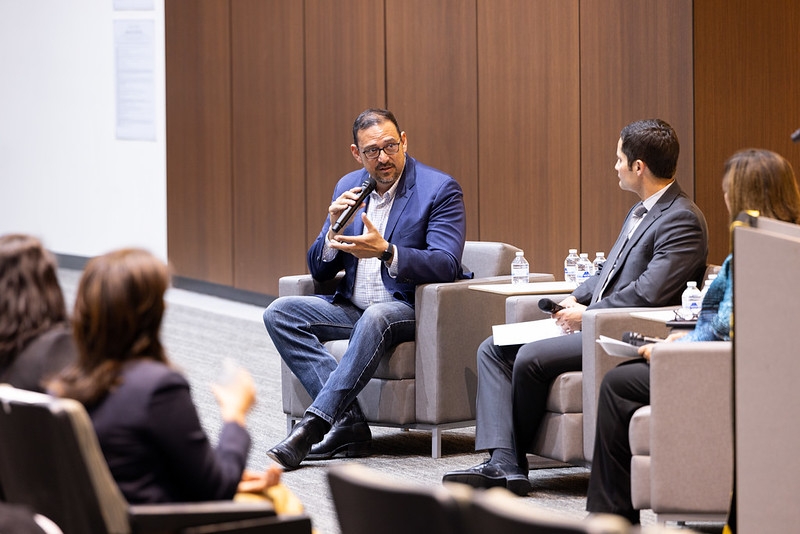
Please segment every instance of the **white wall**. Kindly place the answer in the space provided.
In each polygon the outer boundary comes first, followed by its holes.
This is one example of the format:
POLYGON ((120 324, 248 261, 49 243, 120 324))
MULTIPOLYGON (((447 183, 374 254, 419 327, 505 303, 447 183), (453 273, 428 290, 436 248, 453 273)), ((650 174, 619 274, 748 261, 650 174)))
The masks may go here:
POLYGON ((0 0, 0 233, 23 232, 37 235, 53 252, 89 257, 123 246, 142 246, 166 260, 167 254, 166 204, 166 167, 163 0, 156 0, 153 11, 114 11, 112 0, 0 0), (155 81, 156 141, 125 141, 116 139, 114 19, 148 18, 155 21, 155 81))

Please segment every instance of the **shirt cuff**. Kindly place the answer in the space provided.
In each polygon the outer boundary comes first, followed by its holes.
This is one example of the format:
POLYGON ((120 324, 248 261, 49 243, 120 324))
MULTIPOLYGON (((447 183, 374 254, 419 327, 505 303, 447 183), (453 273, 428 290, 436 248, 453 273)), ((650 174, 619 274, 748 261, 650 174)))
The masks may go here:
POLYGON ((325 236, 324 244, 321 256, 323 262, 331 262, 337 256, 338 250, 331 247, 330 243, 327 232, 325 236))
POLYGON ((398 250, 396 245, 392 245, 393 249, 393 254, 391 262, 387 267, 388 273, 392 278, 396 278, 398 274, 398 250))

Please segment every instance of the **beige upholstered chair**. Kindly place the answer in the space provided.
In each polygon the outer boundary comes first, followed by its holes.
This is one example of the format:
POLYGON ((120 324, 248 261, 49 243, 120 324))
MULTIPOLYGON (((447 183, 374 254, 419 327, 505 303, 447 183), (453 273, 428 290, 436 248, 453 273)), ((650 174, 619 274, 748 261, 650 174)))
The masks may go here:
MULTIPOLYGON (((441 455, 441 431, 448 429, 474 425, 477 386, 476 353, 481 342, 491 334, 491 325, 503 323, 505 300, 503 296, 468 289, 470 285, 480 283, 508 283, 511 262, 518 248, 504 243, 467 241, 462 260, 465 270, 475 273, 475 279, 420 285, 416 292, 416 338, 414 342, 401 343, 385 356, 375 374, 358 397, 359 404, 370 424, 432 431, 432 455, 435 459, 441 455)), ((287 415, 288 430, 311 403, 311 398, 286 365, 282 363, 282 390, 283 410, 287 415)), ((281 277, 279 284, 279 296, 333 292, 336 283, 318 284, 308 275, 281 277)), ((337 358, 341 358, 348 343, 346 339, 326 343, 328 350, 337 358)), ((554 281, 552 274, 530 274, 531 281, 554 281)))
MULTIPOLYGON (((547 407, 548 411, 536 440, 530 452, 537 456, 573 465, 590 465, 593 454, 599 388, 606 373, 624 360, 610 355, 595 341, 602 335, 620 340, 624 332, 633 331, 656 337, 665 337, 670 332, 664 323, 636 316, 631 312, 644 311, 648 312, 672 310, 677 306, 673 306, 660 308, 623 308, 588 310, 583 317, 583 354, 582 371, 564 373, 556 378, 550 388, 547 407)), ((509 297, 506 302, 506 322, 521 322, 549 317, 538 308, 538 301, 542 298, 550 298, 558 303, 566 295, 527 295, 509 297)), ((531 467, 552 465, 533 458, 531 467)), ((719 265, 709 265, 706 274, 719 271, 719 265)))
POLYGON ((795 532, 800 522, 800 508, 795 503, 800 491, 800 455, 800 427, 797 423, 797 385, 800 378, 800 359, 798 355, 796 330, 800 313, 800 292, 793 260, 800 254, 800 226, 761 217, 751 222, 754 227, 737 226, 734 230, 734 290, 735 324, 734 349, 736 520, 737 532, 795 532))
MULTIPOLYGON (((547 404, 547 412, 534 444, 529 452, 537 456, 573 465, 587 465, 591 461, 595 429, 597 400, 600 384, 605 373, 620 363, 620 358, 608 355, 595 341, 600 334, 620 339, 622 332, 658 328, 658 323, 629 316, 632 309, 605 309, 587 311, 583 317, 583 371, 560 374, 550 386, 547 404)), ((526 295, 509 297, 506 302, 506 322, 517 322, 541 319, 550 317, 539 309, 538 302, 541 298, 550 298, 557 302, 564 299, 565 295, 526 295)), ((532 458, 531 467, 545 467, 551 465, 532 458)), ((665 335, 665 328, 662 324, 660 330, 650 335, 665 335)))
POLYGON ((724 521, 728 510, 733 480, 732 374, 731 342, 662 343, 653 349, 651 360, 651 404, 636 411, 628 429, 632 454, 631 469, 632 505, 638 509, 652 509, 660 522, 671 521, 724 521))
POLYGON ((98 443, 91 421, 82 405, 78 402, 14 388, 8 385, 0 385, 0 474, 7 502, 28 506, 34 512, 48 517, 66 534, 92 534, 161 533, 185 532, 194 527, 202 527, 202 532, 248 533, 253 532, 311 534, 310 520, 306 517, 277 518, 271 503, 263 502, 244 503, 228 501, 171 504, 129 505, 112 478, 98 443))

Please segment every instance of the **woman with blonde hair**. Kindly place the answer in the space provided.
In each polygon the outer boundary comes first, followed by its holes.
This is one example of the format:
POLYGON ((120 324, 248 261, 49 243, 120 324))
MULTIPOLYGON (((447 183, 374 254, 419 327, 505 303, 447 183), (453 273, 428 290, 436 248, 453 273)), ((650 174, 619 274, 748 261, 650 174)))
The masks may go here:
POLYGON ((79 400, 86 406, 111 473, 129 503, 181 502, 232 499, 239 490, 261 492, 277 482, 276 473, 258 473, 244 470, 251 441, 244 421, 255 400, 255 388, 250 374, 240 369, 225 385, 212 385, 224 422, 215 450, 210 444, 191 399, 189 384, 184 376, 171 366, 160 339, 160 328, 165 308, 164 295, 171 279, 168 266, 148 252, 140 249, 121 249, 89 260, 79 284, 73 316, 74 333, 79 352, 78 363, 63 372, 50 386, 51 393, 79 400))
POLYGON ((26 234, 7 234, 0 237, 0 383, 6 383, 19 388, 43 392, 45 380, 75 359, 76 352, 68 322, 64 299, 57 277, 57 265, 54 256, 46 250, 39 239, 26 234))

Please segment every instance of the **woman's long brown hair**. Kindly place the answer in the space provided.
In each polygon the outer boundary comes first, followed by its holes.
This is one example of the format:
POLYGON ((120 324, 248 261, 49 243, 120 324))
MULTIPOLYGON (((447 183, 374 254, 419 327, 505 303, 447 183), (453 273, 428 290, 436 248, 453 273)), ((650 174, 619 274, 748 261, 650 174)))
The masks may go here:
POLYGON ((160 328, 165 306, 163 296, 169 284, 170 274, 167 265, 145 250, 129 248, 114 251, 89 261, 80 280, 73 315, 73 331, 79 354, 78 364, 68 370, 48 386, 55 394, 76 399, 89 406, 99 402, 118 383, 122 366, 133 359, 148 358, 167 363, 167 359, 160 338, 160 328))
POLYGON ((0 237, 0 371, 10 365, 28 343, 57 324, 66 321, 67 317, 64 299, 57 277, 57 264, 53 255, 46 250, 38 239, 32 236, 23 234, 7 234, 0 237))

